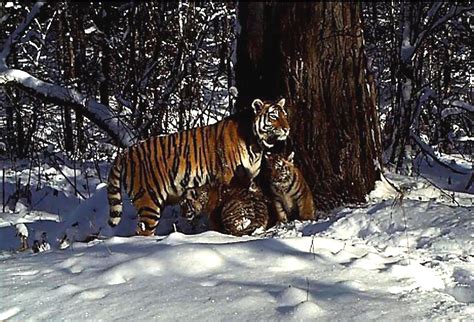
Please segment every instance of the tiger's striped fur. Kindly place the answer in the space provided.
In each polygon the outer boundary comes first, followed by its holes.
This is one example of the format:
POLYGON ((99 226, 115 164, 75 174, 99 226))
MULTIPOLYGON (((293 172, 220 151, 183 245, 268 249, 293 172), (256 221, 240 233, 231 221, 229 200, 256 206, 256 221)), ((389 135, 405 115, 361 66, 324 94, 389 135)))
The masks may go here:
POLYGON ((210 229, 237 236, 247 235, 252 233, 260 227, 267 228, 269 220, 268 201, 263 194, 262 190, 246 175, 242 178, 242 174, 237 172, 229 185, 207 185, 197 188, 189 189, 186 193, 186 197, 180 202, 181 206, 182 214, 191 221, 197 216, 207 216, 209 219, 209 225, 210 229))
POLYGON ((193 230, 195 230, 203 218, 207 218, 208 223, 211 229, 215 230, 214 222, 210 220, 213 213, 220 203, 221 195, 221 185, 215 184, 207 184, 197 188, 191 188, 186 191, 179 203, 182 216, 187 220, 193 230))
POLYGON ((192 129, 170 135, 146 139, 128 148, 116 158, 110 171, 108 182, 108 195, 110 210, 109 225, 114 226, 119 223, 122 211, 122 201, 121 190, 122 184, 137 210, 139 219, 137 230, 138 235, 153 235, 158 224, 161 210, 165 204, 177 202, 182 196, 186 189, 219 182, 229 183, 237 167, 241 166, 247 170, 252 178, 259 174, 263 151, 271 147, 278 141, 285 140, 289 133, 289 126, 284 108, 284 98, 276 103, 255 99, 252 104, 253 110, 247 110, 229 117, 212 125, 192 129))
POLYGON ((269 184, 272 196, 273 212, 274 210, 277 221, 285 222, 291 217, 295 219, 306 220, 314 220, 316 211, 312 194, 310 189, 301 172, 293 163, 293 153, 287 158, 280 154, 265 153, 265 159, 266 167, 265 171, 267 180, 269 184))
POLYGON ((251 187, 233 187, 228 190, 225 197, 222 202, 222 206, 219 215, 215 220, 217 221, 216 225, 221 232, 237 236, 250 235, 257 229, 262 228, 266 229, 269 221, 268 203, 260 189, 253 183, 251 187))

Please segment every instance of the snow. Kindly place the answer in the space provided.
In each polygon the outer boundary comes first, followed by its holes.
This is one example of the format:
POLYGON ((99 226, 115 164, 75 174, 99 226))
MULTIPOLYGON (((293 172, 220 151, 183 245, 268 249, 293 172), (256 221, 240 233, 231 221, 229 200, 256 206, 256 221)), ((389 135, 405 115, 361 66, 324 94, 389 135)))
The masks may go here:
MULTIPOLYGON (((387 173, 368 196, 366 204, 342 207, 333 211, 329 219, 316 222, 291 222, 253 236, 235 237, 211 231, 189 234, 174 231, 174 226, 185 231, 174 208, 168 208, 160 225, 159 237, 132 237, 135 218, 133 208, 126 203, 122 223, 114 230, 106 226, 107 214, 105 184, 92 180, 91 197, 83 201, 66 190, 65 179, 50 171, 50 184, 68 197, 63 199, 49 194, 40 215, 25 204, 21 211, 0 214, 0 285, 2 296, 0 304, 0 319, 25 320, 92 319, 99 320, 174 320, 178 319, 239 321, 246 320, 393 320, 472 319, 474 312, 474 250, 473 191, 462 191, 470 173, 470 163, 457 161, 456 165, 468 174, 448 174, 445 168, 424 161, 420 163, 423 176, 451 191, 442 192, 422 177, 416 178, 387 173), (29 230, 29 244, 46 233, 52 248, 38 253, 13 251, 21 245, 12 225, 23 223, 29 230), (70 205, 70 210, 61 214, 61 218, 48 210, 49 205, 61 208, 61 203, 70 205), (60 245, 59 241, 65 234, 70 241, 60 245), (391 183, 404 191, 403 199, 391 183), (98 235, 100 239, 90 240, 92 234, 98 235)), ((7 182, 16 182, 12 171, 7 171, 7 182)), ((37 191, 33 191, 32 199, 50 185, 37 191)), ((72 176, 73 172, 64 170, 65 176, 72 176)), ((17 172, 17 176, 27 176, 25 172, 17 172)))
POLYGON ((19 223, 15 225, 15 227, 17 231, 18 235, 26 237, 28 237, 28 230, 25 224, 21 223, 19 223))
POLYGON ((84 31, 85 34, 90 34, 98 30, 96 28, 95 26, 91 26, 87 28, 84 31))

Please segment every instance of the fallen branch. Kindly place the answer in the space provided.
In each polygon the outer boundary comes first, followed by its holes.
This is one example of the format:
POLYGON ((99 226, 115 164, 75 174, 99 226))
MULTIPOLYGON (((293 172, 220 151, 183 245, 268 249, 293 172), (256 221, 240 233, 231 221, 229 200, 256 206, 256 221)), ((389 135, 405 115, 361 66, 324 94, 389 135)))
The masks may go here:
POLYGON ((89 98, 73 89, 69 89, 64 87, 43 81, 21 70, 15 69, 7 69, 5 70, 0 70, 0 85, 13 84, 19 87, 32 95, 40 98, 46 102, 64 106, 68 106, 81 113, 103 130, 120 146, 124 147, 129 146, 134 143, 136 139, 132 134, 128 126, 118 117, 113 115, 108 106, 99 103, 93 99, 89 98))
POLYGON ((422 141, 419 137, 412 132, 411 131, 410 136, 414 141, 420 148, 422 152, 426 155, 429 155, 435 162, 444 167, 449 169, 453 172, 457 174, 467 175, 465 174, 467 173, 458 170, 452 167, 439 159, 434 153, 428 145, 423 142, 422 141))

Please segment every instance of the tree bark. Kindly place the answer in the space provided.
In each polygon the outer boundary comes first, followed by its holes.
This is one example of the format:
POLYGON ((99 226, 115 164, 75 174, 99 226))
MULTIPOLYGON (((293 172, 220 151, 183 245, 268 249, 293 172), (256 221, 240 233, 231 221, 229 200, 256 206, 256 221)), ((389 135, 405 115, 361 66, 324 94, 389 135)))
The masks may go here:
POLYGON ((239 95, 236 105, 238 109, 248 107, 254 98, 273 99, 286 97, 291 128, 289 142, 295 152, 296 160, 313 192, 319 209, 329 209, 344 203, 364 201, 366 194, 374 188, 374 183, 379 177, 381 158, 379 125, 377 120, 375 94, 373 80, 367 72, 361 24, 361 4, 344 2, 290 3, 268 2, 253 3, 239 2, 238 16, 241 27, 237 48, 236 79, 239 95))

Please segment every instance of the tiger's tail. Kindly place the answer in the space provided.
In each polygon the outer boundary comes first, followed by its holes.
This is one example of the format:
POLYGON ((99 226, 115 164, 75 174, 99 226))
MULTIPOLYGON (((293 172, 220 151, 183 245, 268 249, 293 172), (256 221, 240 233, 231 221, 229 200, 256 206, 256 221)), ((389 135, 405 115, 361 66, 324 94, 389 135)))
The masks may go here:
POLYGON ((108 222, 111 227, 115 227, 120 223, 122 212, 123 207, 122 202, 122 196, 121 192, 122 180, 123 157, 118 153, 110 170, 108 178, 107 191, 109 206, 109 220, 108 222))

